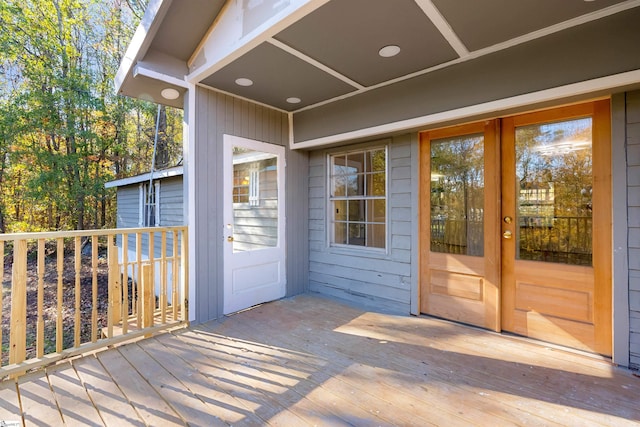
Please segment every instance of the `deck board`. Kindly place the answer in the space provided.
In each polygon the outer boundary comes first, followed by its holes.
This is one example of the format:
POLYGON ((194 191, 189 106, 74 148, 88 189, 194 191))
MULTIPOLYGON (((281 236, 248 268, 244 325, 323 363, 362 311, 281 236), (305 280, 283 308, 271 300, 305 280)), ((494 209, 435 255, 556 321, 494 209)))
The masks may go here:
POLYGON ((217 321, 177 330, 62 363, 54 367, 0 385, 0 421, 24 420, 26 426, 71 425, 122 425, 345 426, 393 425, 410 426, 527 425, 640 426, 640 379, 632 372, 612 366, 608 359, 426 317, 394 316, 370 312, 314 295, 305 295, 263 305, 217 321))

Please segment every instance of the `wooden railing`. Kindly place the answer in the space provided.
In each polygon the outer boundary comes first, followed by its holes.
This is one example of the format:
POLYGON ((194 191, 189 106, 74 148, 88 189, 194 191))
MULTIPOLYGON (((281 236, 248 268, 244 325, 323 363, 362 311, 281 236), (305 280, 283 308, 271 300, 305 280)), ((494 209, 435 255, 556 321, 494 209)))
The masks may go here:
POLYGON ((0 379, 19 375, 33 369, 66 358, 142 336, 147 336, 164 329, 188 324, 188 304, 187 227, 165 227, 11 234, 0 234, 1 273, 0 302, 2 309, 2 326, 0 330, 0 379))

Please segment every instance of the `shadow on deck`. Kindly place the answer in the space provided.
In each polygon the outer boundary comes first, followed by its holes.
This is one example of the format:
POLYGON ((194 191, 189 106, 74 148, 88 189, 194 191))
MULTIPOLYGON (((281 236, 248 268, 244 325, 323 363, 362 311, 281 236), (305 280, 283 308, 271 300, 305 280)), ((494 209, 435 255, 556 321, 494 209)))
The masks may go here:
POLYGON ((394 316, 365 311, 314 295, 305 295, 260 306, 224 319, 160 335, 70 361, 0 385, 0 421, 23 421, 27 425, 207 425, 447 425, 640 425, 640 379, 631 372, 613 367, 608 360, 429 318, 394 316))

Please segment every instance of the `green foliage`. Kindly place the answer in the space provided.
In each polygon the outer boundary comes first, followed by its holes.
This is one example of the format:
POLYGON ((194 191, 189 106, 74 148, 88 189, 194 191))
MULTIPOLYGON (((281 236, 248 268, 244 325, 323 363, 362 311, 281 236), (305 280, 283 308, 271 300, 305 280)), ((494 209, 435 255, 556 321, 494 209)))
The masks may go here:
MULTIPOLYGON (((150 168, 155 124, 155 105, 116 96, 113 89, 113 78, 145 2, 81 0, 57 0, 41 1, 3 0, 0 4, 0 113, 0 232, 11 231, 100 228, 115 225, 115 193, 105 191, 104 182, 143 172, 150 168)), ((163 136, 171 164, 180 160, 181 144, 181 111, 167 110, 163 136)))

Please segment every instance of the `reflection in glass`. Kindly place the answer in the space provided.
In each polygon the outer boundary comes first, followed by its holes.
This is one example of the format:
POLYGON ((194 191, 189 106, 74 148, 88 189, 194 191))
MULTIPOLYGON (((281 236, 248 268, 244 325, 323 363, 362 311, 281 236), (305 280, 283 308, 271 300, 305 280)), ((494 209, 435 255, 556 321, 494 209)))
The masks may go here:
POLYGON ((483 256, 484 252, 484 138, 482 134, 475 134, 435 140, 431 141, 431 251, 435 252, 483 256))
POLYGON ((592 251, 592 133, 591 117, 568 121, 520 127, 516 129, 517 218, 519 226, 517 232, 518 259, 544 261, 580 265, 591 265, 592 251))
POLYGON ((273 154, 255 151, 244 148, 234 147, 233 154, 233 213, 234 219, 233 238, 233 251, 238 252, 255 250, 278 246, 278 213, 277 156, 273 154))

